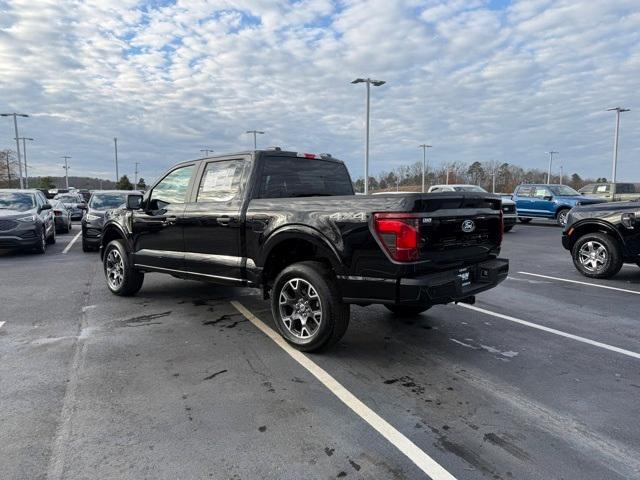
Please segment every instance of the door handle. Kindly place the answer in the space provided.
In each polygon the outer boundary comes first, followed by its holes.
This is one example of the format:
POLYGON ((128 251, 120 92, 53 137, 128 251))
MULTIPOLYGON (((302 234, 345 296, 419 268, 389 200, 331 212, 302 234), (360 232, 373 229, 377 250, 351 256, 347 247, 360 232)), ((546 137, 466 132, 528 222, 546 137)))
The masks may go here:
POLYGON ((175 224, 177 221, 177 217, 175 216, 167 216, 162 223, 164 227, 165 226, 169 226, 175 224))
POLYGON ((231 221, 231 217, 227 215, 223 215, 216 218, 219 225, 224 226, 228 226, 231 221))

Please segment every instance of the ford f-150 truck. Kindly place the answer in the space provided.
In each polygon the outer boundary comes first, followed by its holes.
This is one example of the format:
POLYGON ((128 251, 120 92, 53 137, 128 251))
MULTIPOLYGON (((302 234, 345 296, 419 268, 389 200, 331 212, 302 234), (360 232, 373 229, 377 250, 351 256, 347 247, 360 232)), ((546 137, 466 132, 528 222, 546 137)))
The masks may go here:
POLYGON ((345 163, 326 155, 287 152, 274 149, 217 156, 180 163, 169 170, 146 194, 131 193, 125 207, 107 212, 101 240, 101 255, 108 288, 116 295, 133 295, 140 289, 146 272, 164 272, 180 278, 262 288, 265 298, 270 298, 275 323, 283 338, 302 351, 315 351, 337 342, 347 330, 350 305, 383 304, 396 315, 416 315, 437 304, 459 301, 473 303, 475 294, 494 287, 508 276, 508 260, 498 258, 503 234, 501 198, 486 193, 454 192, 423 194, 356 196, 345 163))

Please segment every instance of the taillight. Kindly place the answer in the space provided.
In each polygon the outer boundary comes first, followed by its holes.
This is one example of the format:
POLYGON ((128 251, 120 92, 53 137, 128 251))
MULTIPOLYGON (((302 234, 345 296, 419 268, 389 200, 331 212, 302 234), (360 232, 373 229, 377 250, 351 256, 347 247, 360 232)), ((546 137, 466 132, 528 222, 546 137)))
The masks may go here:
POLYGON ((419 218, 415 217, 410 214, 394 213, 376 213, 374 216, 374 228, 380 242, 393 260, 400 262, 407 262, 419 260, 419 218))

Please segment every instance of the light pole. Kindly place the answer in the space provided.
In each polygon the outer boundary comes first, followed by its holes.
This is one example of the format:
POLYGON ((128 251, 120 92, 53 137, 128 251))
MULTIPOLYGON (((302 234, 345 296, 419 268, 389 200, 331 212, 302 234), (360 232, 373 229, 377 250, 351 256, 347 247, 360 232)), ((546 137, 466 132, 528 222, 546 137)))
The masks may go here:
POLYGON ((25 188, 29 189, 28 172, 27 159, 26 140, 33 141, 35 140, 33 138, 25 137, 21 137, 20 140, 22 140, 23 144, 23 148, 24 166, 25 188))
POLYGON ((616 111, 616 122, 614 134, 613 164, 612 169, 612 176, 611 180, 612 184, 611 191, 612 199, 615 195, 615 185, 617 173, 618 142, 619 138, 619 134, 620 114, 631 110, 629 109, 618 107, 607 109, 607 111, 616 111))
POLYGON ((199 151, 204 153, 204 158, 209 156, 209 153, 214 153, 214 151, 213 149, 209 149, 205 148, 206 149, 199 149, 201 150, 199 151))
POLYGON ((7 168, 7 188, 11 188, 11 174, 9 158, 9 151, 5 151, 5 156, 7 168))
POLYGON ((139 162, 135 162, 134 180, 134 189, 137 189, 137 185, 138 169, 139 162))
POLYGON ((380 86, 386 83, 384 80, 375 80, 368 78, 364 79, 362 78, 358 78, 351 82, 353 84, 366 83, 366 119, 365 148, 364 189, 364 194, 368 195, 369 159, 369 141, 370 119, 370 86, 380 86))
POLYGON ((116 178, 116 182, 120 181, 119 180, 118 163, 118 154, 117 137, 114 137, 114 142, 115 160, 116 178))
POLYGON ((549 155, 548 176, 547 174, 547 184, 550 184, 551 173, 553 157, 554 154, 558 154, 560 152, 554 151, 550 151, 546 153, 550 154, 549 155))
POLYGON ((67 191, 69 187, 68 180, 68 169, 70 168, 68 165, 68 159, 73 158, 69 156, 62 156, 61 159, 62 157, 65 161, 65 164, 63 168, 65 169, 65 184, 67 191))
POLYGON ((247 130, 246 133, 249 134, 253 134, 254 146, 254 150, 257 150, 257 135, 260 134, 262 134, 261 135, 265 133, 264 131, 252 130, 247 130))
POLYGON ((13 112, 15 113, 4 113, 0 114, 0 116, 5 117, 13 116, 14 121, 15 137, 16 141, 17 153, 17 157, 19 168, 20 185, 20 189, 24 188, 23 182, 22 171, 21 157, 20 148, 18 128, 17 119, 18 116, 28 118, 28 114, 22 114, 13 112))
POLYGON ((427 144, 422 144, 418 147, 423 149, 423 155, 422 176, 422 193, 425 193, 425 186, 426 166, 426 154, 427 148, 432 148, 432 146, 427 144))

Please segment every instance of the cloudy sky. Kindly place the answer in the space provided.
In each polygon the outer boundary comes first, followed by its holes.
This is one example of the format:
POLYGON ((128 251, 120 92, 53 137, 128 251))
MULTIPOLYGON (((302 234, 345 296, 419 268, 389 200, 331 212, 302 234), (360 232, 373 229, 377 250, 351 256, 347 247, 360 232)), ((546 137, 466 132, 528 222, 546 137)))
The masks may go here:
MULTIPOLYGON (((363 85, 349 84, 360 75, 388 81, 386 85, 372 89, 372 135, 371 168, 373 174, 421 159, 420 142, 434 145, 429 154, 433 163, 496 160, 545 169, 548 149, 558 150, 566 171, 610 177, 614 114, 603 110, 619 105, 633 109, 622 118, 619 178, 640 181, 640 2, 636 0, 468 0, 436 1, 224 0, 133 1, 0 0, 0 111, 27 112, 31 117, 20 121, 21 134, 37 139, 28 149, 33 175, 62 174, 60 155, 70 155, 70 174, 113 177, 113 137, 119 137, 120 172, 132 175, 134 162, 140 162, 141 175, 149 181, 176 161, 197 157, 202 147, 228 153, 253 147, 246 129, 264 129, 258 145, 314 152, 329 152, 346 161, 354 178, 362 175, 365 92, 363 85)), ((0 148, 15 146, 12 121, 0 118, 0 148)))

